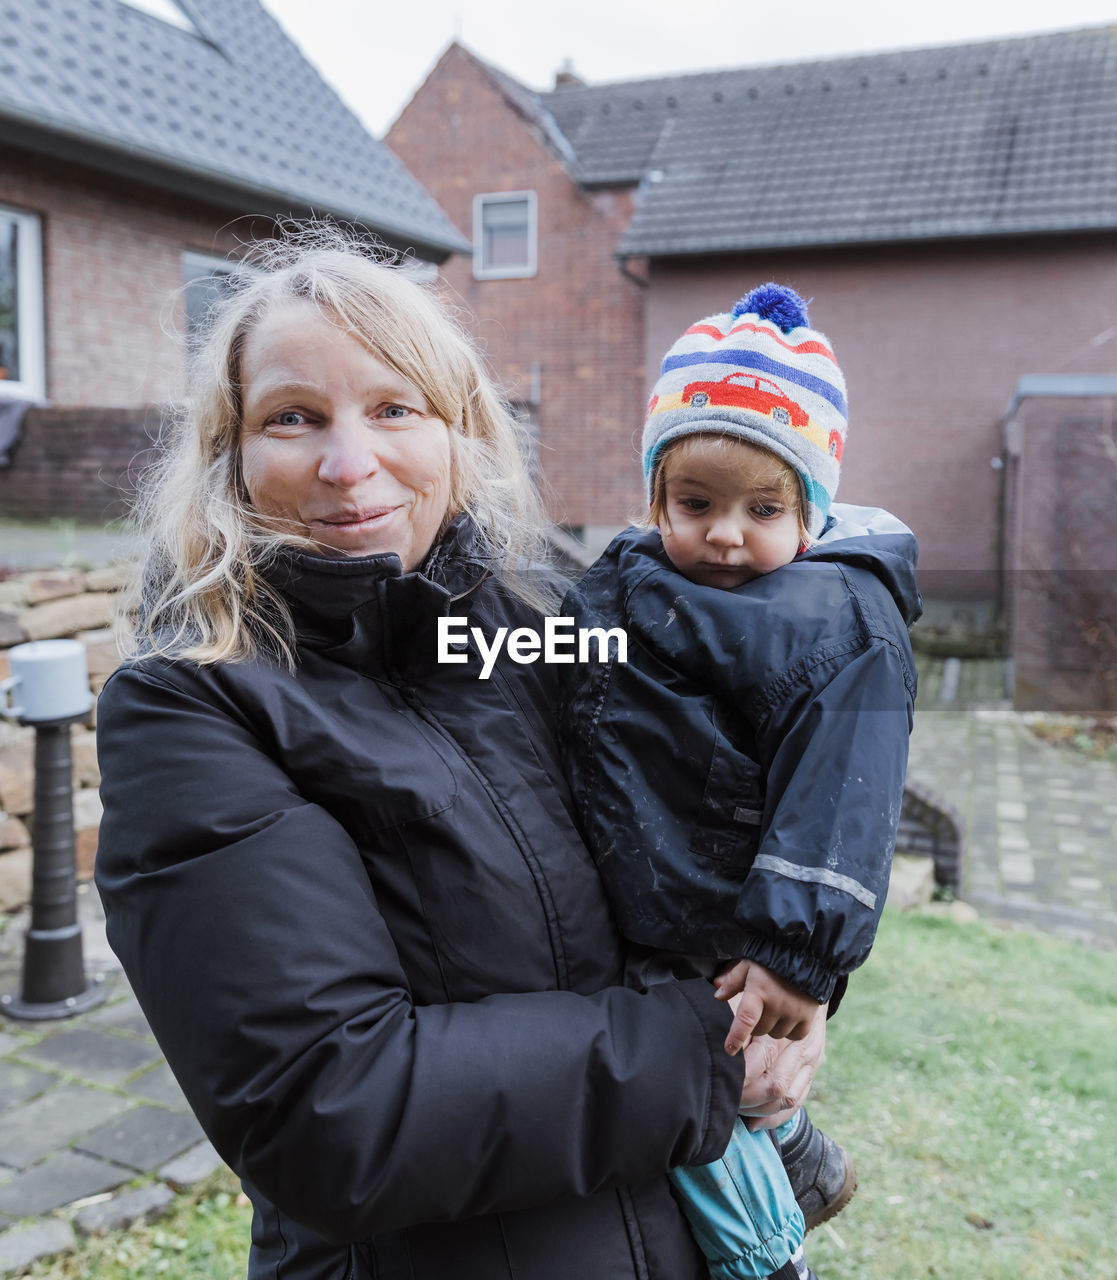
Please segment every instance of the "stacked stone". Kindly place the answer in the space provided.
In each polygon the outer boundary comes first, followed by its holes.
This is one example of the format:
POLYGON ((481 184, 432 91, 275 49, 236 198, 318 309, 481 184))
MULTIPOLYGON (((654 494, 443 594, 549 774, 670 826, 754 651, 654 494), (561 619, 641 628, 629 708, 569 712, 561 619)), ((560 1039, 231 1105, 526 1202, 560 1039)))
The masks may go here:
MULTIPOLYGON (((87 650, 91 689, 97 694, 120 660, 113 624, 117 610, 117 595, 133 571, 125 565, 91 569, 52 569, 25 573, 0 581, 0 679, 9 675, 7 651, 15 645, 33 640, 75 638, 83 642, 87 650)), ((12 910, 29 901, 31 881, 31 823, 33 819, 33 775, 34 729, 0 719, 0 911, 12 910)), ((72 731, 75 836, 79 880, 91 878, 101 811, 97 787, 100 780, 91 715, 88 726, 78 725, 72 731)))

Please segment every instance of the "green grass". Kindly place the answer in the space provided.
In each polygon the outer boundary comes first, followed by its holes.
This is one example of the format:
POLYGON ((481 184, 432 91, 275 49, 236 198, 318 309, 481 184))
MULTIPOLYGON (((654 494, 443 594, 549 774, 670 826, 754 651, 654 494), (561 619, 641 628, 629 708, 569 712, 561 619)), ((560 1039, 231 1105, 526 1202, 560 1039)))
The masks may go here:
MULTIPOLYGON (((808 1257, 822 1280, 1112 1280, 1117 1274, 1117 975, 1116 954, 1026 932, 962 923, 929 913, 886 916, 872 958, 855 977, 839 1016, 831 1024, 828 1057, 810 1103, 813 1119, 850 1149, 859 1167, 860 1190, 846 1212, 808 1237, 808 1257)), ((152 1225, 84 1244, 79 1253, 41 1266, 29 1274, 54 1280, 241 1280, 246 1269, 249 1217, 230 1175, 223 1172, 177 1202, 170 1214, 152 1225)))
POLYGON ((832 1024, 827 1059, 811 1104, 812 1117, 853 1152, 861 1176, 858 1196, 840 1218, 811 1234, 807 1255, 823 1280, 1101 1280, 1117 1276, 1117 1243, 1113 1229, 1117 1189, 1117 969, 1114 954, 1022 931, 1004 932, 984 924, 962 925, 932 914, 896 916, 888 913, 869 964, 856 976, 839 1016, 832 1024))
POLYGON ((238 1203, 239 1185, 229 1170, 221 1169, 188 1194, 179 1197, 166 1215, 153 1223, 106 1236, 85 1239, 75 1253, 36 1265, 27 1276, 52 1280, 166 1280, 243 1280, 247 1270, 251 1210, 244 1202, 238 1203))

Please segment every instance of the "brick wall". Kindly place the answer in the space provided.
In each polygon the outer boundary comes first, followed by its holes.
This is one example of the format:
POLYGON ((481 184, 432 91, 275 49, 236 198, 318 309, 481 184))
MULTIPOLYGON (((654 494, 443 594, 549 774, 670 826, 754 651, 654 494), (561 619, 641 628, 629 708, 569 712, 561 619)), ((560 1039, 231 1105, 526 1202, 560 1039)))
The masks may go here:
POLYGON ((110 405, 132 407, 170 400, 180 392, 183 374, 180 291, 184 283, 182 255, 186 251, 223 255, 247 229, 244 221, 227 226, 238 214, 14 148, 0 145, 0 203, 39 215, 42 223, 47 397, 54 405, 110 405))
POLYGON ((62 516, 83 522, 98 523, 125 516, 137 471, 143 465, 160 420, 158 409, 77 409, 33 408, 25 415, 21 436, 7 468, 0 468, 0 509, 6 519, 36 520, 62 516))
POLYGON ((469 258, 454 258, 441 270, 444 280, 465 311, 506 397, 524 402, 531 398, 533 364, 537 370, 541 472, 553 516, 571 524, 621 524, 642 505, 637 448, 644 397, 642 288, 620 272, 614 251, 630 215, 631 193, 582 191, 533 126, 511 107, 484 69, 458 46, 451 46, 388 133, 386 141, 468 237, 472 237, 473 196, 487 192, 535 190, 538 202, 538 272, 534 278, 476 281, 469 258))
POLYGON ((989 464, 1003 450, 1003 418, 1020 376, 1029 373, 1105 373, 1117 368, 1117 236, 1072 239, 816 251, 652 263, 648 294, 646 363, 649 370, 688 323, 705 313, 726 309, 745 290, 770 278, 789 283, 813 301, 810 319, 831 338, 847 379, 851 411, 850 433, 842 467, 841 500, 889 506, 917 532, 929 595, 975 600, 995 594, 999 555, 1001 474, 989 464))

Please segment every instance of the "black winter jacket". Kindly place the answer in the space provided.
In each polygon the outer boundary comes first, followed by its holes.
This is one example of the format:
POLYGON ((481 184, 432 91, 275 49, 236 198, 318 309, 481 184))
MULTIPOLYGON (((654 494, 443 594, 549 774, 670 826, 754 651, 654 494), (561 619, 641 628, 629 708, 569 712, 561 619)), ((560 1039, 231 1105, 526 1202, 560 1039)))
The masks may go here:
POLYGON ((696 955, 753 958, 821 1002, 832 999, 840 981, 867 957, 883 906, 901 803, 915 690, 914 667, 906 626, 919 616, 914 537, 888 513, 840 505, 823 540, 788 565, 730 592, 694 584, 674 570, 657 531, 628 529, 616 538, 563 605, 579 625, 626 629, 629 662, 571 668, 565 709, 567 761, 584 833, 597 861, 623 935, 640 944, 696 955))
POLYGON ((510 1280, 699 1280, 706 1272, 663 1176, 669 1165, 710 1161, 726 1146, 740 1092, 742 1067, 721 1049, 729 1018, 703 981, 669 983, 644 993, 620 987, 623 958, 598 876, 573 824, 553 730, 555 695, 547 668, 500 663, 491 681, 478 680, 479 664, 435 665, 435 619, 449 610, 486 629, 535 621, 470 557, 468 529, 457 525, 420 573, 401 575, 397 557, 330 560, 291 554, 279 571, 300 632, 296 673, 262 660, 205 667, 146 659, 118 670, 102 692, 97 723, 105 810, 96 868, 111 940, 173 1071, 216 1149, 244 1180, 255 1205, 250 1280, 510 1280))

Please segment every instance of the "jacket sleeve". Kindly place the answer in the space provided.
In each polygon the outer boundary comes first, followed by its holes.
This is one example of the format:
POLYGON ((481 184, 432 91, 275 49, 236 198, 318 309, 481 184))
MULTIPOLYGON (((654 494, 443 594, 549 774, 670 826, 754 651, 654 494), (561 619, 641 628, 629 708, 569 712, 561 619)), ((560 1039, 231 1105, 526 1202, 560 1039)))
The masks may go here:
POLYGON ((717 1157, 728 1138, 740 1092, 742 1067, 721 1049, 729 1018, 703 981, 668 983, 643 993, 614 987, 589 997, 562 990, 492 996, 474 1003, 415 1007, 355 842, 327 812, 304 799, 216 684, 202 684, 184 666, 155 671, 131 666, 110 679, 98 708, 104 813, 96 872, 111 940, 168 1062, 213 1144, 232 1168, 307 1227, 336 1243, 421 1223, 531 1206, 717 1157))
POLYGON ((763 827, 758 851, 740 895, 737 914, 748 936, 743 953, 796 984, 820 1002, 829 1000, 839 979, 864 962, 871 948, 885 899, 905 780, 912 709, 903 654, 889 641, 875 638, 857 652, 827 658, 801 672, 757 728, 757 750, 767 779, 763 827))

